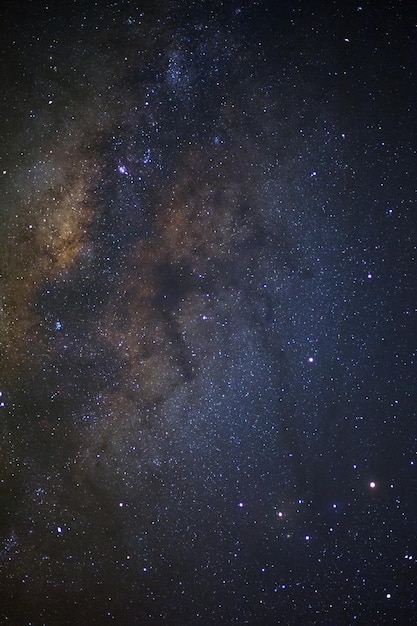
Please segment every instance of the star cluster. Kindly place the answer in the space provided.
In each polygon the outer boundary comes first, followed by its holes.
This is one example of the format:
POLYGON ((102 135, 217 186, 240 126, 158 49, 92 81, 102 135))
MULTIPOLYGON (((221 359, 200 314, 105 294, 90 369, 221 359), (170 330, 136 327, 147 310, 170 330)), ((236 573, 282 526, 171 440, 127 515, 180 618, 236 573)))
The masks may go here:
POLYGON ((115 2, 107 7, 78 0, 62 4, 25 3, 3 8, 1 130, 2 236, 0 274, 0 339, 3 358, 0 369, 0 621, 15 624, 353 624, 414 624, 416 559, 415 337, 416 238, 415 234, 414 35, 411 11, 394 3, 351 5, 297 2, 115 2))

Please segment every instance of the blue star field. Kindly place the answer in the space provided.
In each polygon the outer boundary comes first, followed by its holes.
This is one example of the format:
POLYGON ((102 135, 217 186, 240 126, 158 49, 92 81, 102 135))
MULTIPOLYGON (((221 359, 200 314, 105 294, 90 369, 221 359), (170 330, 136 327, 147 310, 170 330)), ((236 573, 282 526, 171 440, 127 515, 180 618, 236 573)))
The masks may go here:
POLYGON ((268 1, 195 2, 191 1, 93 3, 75 0, 64 3, 6 3, 1 10, 2 91, 0 96, 2 232, 0 250, 0 623, 16 625, 151 624, 168 626, 415 624, 417 567, 416 292, 417 277, 416 186, 416 22, 411 3, 268 1))

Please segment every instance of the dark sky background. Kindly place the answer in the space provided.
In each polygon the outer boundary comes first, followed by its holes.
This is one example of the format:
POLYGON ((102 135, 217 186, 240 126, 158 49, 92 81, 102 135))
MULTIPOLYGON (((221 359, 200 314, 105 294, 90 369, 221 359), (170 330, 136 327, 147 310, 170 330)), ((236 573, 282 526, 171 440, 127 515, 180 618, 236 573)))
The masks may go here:
POLYGON ((105 624, 170 626, 412 624, 417 623, 416 258, 416 16, 411 2, 204 1, 68 2, 10 2, 1 10, 0 169, 1 194, 0 289, 0 624, 17 625, 105 624))

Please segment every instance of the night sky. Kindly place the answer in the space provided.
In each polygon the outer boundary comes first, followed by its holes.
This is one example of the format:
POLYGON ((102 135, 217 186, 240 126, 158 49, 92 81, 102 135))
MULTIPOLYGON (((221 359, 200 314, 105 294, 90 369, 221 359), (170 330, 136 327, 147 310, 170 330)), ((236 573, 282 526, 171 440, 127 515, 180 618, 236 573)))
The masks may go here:
POLYGON ((14 626, 107 625, 227 626, 416 624, 417 616, 417 408, 416 19, 411 3, 272 0, 67 2, 9 2, 1 9, 0 148, 0 623, 14 626))

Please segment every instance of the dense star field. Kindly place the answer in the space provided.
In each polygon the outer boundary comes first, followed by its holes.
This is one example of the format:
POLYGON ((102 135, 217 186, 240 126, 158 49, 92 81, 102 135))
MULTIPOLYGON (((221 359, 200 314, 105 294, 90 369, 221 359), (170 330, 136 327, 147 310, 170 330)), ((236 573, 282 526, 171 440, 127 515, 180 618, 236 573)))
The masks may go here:
POLYGON ((415 624, 417 619, 416 262, 416 20, 407 2, 313 2, 290 0, 68 2, 10 2, 1 10, 0 171, 1 194, 0 299, 0 623, 15 626, 98 624, 192 626, 247 624, 252 626, 285 625, 415 624))

